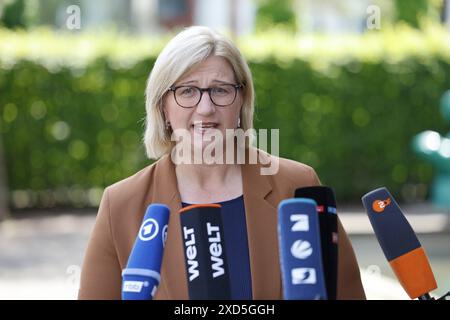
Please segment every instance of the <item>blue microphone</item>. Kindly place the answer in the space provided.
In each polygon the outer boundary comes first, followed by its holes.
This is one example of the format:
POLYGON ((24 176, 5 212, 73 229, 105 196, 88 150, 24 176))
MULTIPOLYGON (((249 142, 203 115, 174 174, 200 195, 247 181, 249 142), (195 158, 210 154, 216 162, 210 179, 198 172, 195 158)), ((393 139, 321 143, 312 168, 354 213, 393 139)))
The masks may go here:
POLYGON ((320 232, 317 209, 317 204, 314 200, 302 198, 295 198, 281 201, 278 207, 278 230, 280 251, 281 269, 283 285, 283 292, 285 300, 326 300, 327 296, 323 268, 320 232))
POLYGON ((170 211, 166 205, 160 204, 150 204, 147 208, 144 218, 135 241, 134 246, 128 260, 126 269, 122 271, 122 300, 152 300, 160 281, 160 272, 165 242, 167 235, 167 228, 169 219, 170 211))

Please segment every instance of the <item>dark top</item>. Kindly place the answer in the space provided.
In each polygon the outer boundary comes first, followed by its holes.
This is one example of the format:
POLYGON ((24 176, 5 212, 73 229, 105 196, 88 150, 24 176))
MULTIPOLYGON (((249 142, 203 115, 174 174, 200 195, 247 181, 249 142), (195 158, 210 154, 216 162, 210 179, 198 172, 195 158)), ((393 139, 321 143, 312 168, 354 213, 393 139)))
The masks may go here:
MULTIPOLYGON (((249 256, 246 222, 243 194, 240 197, 219 203, 222 207, 221 213, 222 217, 226 251, 228 263, 232 299, 241 300, 252 299, 252 293, 251 276, 249 256)), ((188 206, 188 203, 181 203, 183 207, 188 206)))

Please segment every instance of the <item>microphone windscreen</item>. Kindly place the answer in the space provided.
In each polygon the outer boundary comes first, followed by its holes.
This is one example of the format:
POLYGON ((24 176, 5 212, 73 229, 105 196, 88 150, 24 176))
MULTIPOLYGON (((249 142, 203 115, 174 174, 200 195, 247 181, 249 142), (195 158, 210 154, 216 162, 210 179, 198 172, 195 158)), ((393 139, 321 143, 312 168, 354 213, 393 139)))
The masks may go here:
POLYGON ((296 189, 295 194, 295 198, 305 198, 314 200, 317 204, 317 211, 319 215, 319 220, 320 232, 322 255, 327 294, 329 300, 335 300, 337 295, 338 260, 338 224, 337 217, 336 202, 333 190, 331 188, 324 186, 310 186, 296 189))
POLYGON ((306 187, 302 187, 295 190, 295 198, 309 198, 315 200, 320 210, 317 211, 322 212, 336 213, 336 202, 334 193, 332 188, 325 186, 310 186, 306 187), (326 204, 328 207, 321 208, 321 206, 326 204))
POLYGON ((415 233, 395 200, 386 188, 382 187, 368 193, 361 198, 368 215, 369 219, 379 243, 386 258, 390 264, 399 281, 409 296, 414 299, 431 291, 437 288, 437 285, 432 270, 425 252, 420 243, 415 233))
POLYGON ((184 248, 185 263, 188 286, 189 298, 195 300, 227 300, 231 299, 231 288, 229 276, 229 272, 221 212, 221 206, 218 204, 201 204, 199 205, 190 205, 180 210, 181 231, 184 248))
POLYGON ((166 205, 160 204, 150 204, 147 208, 145 215, 127 263, 127 267, 122 271, 122 300, 150 300, 153 298, 160 281, 160 273, 165 242, 167 235, 167 227, 169 219, 170 211, 166 205))
POLYGON ((327 299, 327 295, 323 273, 323 267, 320 240, 320 232, 317 211, 316 212, 317 203, 311 199, 295 198, 281 201, 278 207, 278 228, 281 268, 284 298, 287 300, 298 300, 327 299))

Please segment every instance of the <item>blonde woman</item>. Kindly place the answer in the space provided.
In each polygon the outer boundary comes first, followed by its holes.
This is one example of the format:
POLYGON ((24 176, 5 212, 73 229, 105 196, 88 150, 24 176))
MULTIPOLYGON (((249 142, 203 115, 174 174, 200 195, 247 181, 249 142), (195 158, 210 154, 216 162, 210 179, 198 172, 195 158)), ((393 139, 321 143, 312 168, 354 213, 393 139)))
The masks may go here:
MULTIPOLYGON (((321 184, 313 168, 301 163, 276 157, 246 144, 248 150, 256 151, 259 160, 255 163, 232 161, 215 163, 175 161, 176 132, 182 132, 192 139, 182 144, 192 144, 191 152, 206 148, 206 142, 199 139, 215 132, 226 136, 227 131, 253 129, 254 95, 252 77, 246 61, 233 43, 222 35, 209 28, 194 26, 186 29, 174 37, 159 55, 149 77, 146 92, 146 126, 144 141, 148 157, 157 161, 133 175, 106 188, 100 206, 95 224, 84 259, 79 294, 79 299, 121 299, 121 271, 125 268, 147 206, 151 203, 162 203, 168 205, 171 212, 161 271, 161 281, 154 299, 188 299, 188 294, 179 216, 178 212, 184 206, 190 204, 221 203, 225 240, 228 254, 232 299, 282 299, 282 288, 278 250, 277 227, 277 206, 281 200, 293 197, 296 188, 321 184), (262 174, 261 168, 272 162, 277 162, 277 170, 272 174, 262 174)), ((364 299, 365 297, 355 256, 347 235, 339 222, 338 299, 364 299)), ((224 160, 230 148, 224 148, 224 160)))

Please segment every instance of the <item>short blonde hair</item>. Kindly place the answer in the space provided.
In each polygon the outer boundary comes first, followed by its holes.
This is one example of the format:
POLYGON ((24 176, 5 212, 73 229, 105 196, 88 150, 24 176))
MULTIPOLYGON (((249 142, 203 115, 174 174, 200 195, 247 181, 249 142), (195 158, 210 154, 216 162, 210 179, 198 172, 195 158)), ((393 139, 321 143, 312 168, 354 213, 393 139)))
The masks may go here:
POLYGON ((157 159, 170 152, 175 143, 171 139, 171 133, 165 126, 165 119, 163 109, 163 98, 170 87, 184 75, 197 65, 211 56, 219 56, 225 58, 231 65, 237 82, 243 85, 243 103, 240 114, 241 128, 245 131, 253 128, 254 94, 252 76, 247 63, 237 47, 227 38, 210 28, 202 26, 192 26, 180 32, 168 43, 159 55, 147 80, 146 97, 146 118, 145 131, 143 140, 146 150, 147 157, 151 159, 157 159))

